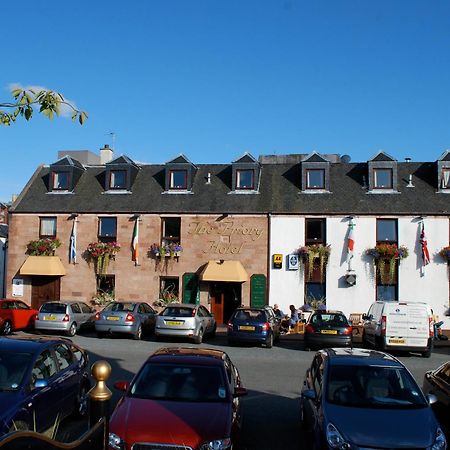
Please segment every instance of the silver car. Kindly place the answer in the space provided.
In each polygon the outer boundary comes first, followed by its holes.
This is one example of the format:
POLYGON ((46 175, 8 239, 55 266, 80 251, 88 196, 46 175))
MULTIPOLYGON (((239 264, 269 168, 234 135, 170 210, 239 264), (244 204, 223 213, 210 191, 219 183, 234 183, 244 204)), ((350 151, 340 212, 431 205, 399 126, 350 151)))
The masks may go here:
POLYGON ((213 315, 202 305, 180 304, 169 304, 157 317, 156 321, 155 334, 156 337, 162 336, 171 337, 185 337, 192 338, 195 343, 200 344, 204 335, 208 334, 213 337, 216 332, 216 322, 213 315))
POLYGON ((48 302, 41 305, 35 323, 35 329, 39 331, 53 331, 62 332, 70 336, 74 336, 78 330, 83 327, 93 327, 94 324, 95 312, 90 306, 83 302, 69 301, 61 301, 57 302, 48 302))
POLYGON ((157 313, 150 305, 144 302, 111 302, 103 310, 95 315, 95 328, 98 337, 103 337, 107 334, 116 333, 120 333, 131 334, 135 340, 140 340, 145 332, 149 333, 152 332, 155 326, 155 317, 157 313))

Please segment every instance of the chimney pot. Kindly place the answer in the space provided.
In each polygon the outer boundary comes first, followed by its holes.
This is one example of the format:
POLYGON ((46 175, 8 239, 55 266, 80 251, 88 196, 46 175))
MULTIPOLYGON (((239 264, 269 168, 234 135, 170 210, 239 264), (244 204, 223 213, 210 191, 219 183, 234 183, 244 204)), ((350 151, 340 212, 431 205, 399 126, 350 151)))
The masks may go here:
POLYGON ((109 148, 109 144, 105 144, 103 148, 100 149, 100 164, 104 165, 105 164, 111 161, 113 157, 113 150, 109 148))

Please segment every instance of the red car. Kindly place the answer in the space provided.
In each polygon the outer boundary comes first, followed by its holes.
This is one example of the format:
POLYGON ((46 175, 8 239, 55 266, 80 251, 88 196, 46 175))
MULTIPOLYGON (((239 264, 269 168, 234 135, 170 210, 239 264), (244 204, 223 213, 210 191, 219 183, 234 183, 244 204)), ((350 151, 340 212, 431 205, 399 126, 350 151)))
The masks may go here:
POLYGON ((219 450, 232 449, 238 440, 242 421, 240 402, 240 397, 247 394, 247 390, 242 387, 238 371, 226 353, 218 350, 191 348, 162 348, 149 357, 131 382, 121 381, 115 383, 115 387, 126 392, 119 402, 110 420, 109 448, 116 450, 131 450, 139 442, 139 448, 183 448, 195 450, 215 449, 219 450))
POLYGON ((0 318, 3 319, 3 324, 1 330, 4 335, 9 335, 12 331, 30 328, 34 328, 34 322, 38 311, 29 307, 29 306, 20 300, 10 299, 0 299, 0 318))

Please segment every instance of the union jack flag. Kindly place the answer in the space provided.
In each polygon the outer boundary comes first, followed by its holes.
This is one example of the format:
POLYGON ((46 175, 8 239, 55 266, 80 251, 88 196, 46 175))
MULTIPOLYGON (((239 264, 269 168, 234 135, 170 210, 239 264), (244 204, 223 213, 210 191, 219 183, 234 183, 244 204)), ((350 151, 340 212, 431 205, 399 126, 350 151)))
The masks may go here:
POLYGON ((422 228, 420 236, 420 242, 422 251, 423 265, 425 266, 430 263, 430 258, 428 249, 427 245, 427 241, 424 229, 424 225, 422 222, 422 228))

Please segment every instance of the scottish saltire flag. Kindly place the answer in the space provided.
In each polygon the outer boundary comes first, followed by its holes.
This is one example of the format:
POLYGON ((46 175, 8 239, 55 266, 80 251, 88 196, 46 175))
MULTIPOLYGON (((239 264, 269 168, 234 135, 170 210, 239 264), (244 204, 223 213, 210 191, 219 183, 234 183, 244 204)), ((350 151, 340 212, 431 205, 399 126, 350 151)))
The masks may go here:
POLYGON ((347 263, 350 264, 352 257, 353 259, 354 253, 354 244, 355 240, 354 235, 354 224, 350 221, 349 227, 349 231, 347 241, 347 263))
POLYGON ((76 262, 77 251, 76 250, 77 228, 76 230, 77 224, 76 218, 75 220, 74 218, 72 230, 70 237, 69 259, 69 263, 71 263, 75 264, 76 262))
POLYGON ((132 261, 135 261, 135 264, 138 265, 139 249, 139 220, 138 217, 135 221, 134 230, 133 228, 132 247, 132 261))
POLYGON ((427 240, 425 234, 424 228, 424 224, 422 222, 422 228, 420 236, 420 241, 422 252, 423 265, 425 266, 430 263, 430 257, 427 245, 427 240))

